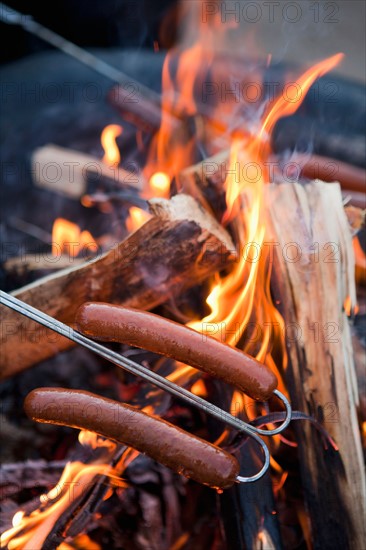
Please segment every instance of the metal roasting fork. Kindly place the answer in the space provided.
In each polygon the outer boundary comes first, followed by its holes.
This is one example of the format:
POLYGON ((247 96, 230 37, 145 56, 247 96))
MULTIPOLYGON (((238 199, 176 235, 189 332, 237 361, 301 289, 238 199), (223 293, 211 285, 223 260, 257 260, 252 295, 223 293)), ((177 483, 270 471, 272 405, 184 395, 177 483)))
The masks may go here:
POLYGON ((284 404, 286 411, 286 417, 282 424, 276 428, 271 430, 260 429, 245 422, 202 398, 179 386, 162 376, 84 336, 72 328, 5 292, 0 290, 0 303, 63 336, 86 348, 123 369, 162 389, 210 415, 234 429, 251 437, 260 445, 264 454, 264 463, 260 471, 251 477, 237 476, 237 482, 254 482, 261 478, 268 469, 270 461, 269 449, 259 435, 272 436, 281 432, 287 427, 291 420, 292 411, 290 403, 284 395, 277 389, 273 392, 284 404))

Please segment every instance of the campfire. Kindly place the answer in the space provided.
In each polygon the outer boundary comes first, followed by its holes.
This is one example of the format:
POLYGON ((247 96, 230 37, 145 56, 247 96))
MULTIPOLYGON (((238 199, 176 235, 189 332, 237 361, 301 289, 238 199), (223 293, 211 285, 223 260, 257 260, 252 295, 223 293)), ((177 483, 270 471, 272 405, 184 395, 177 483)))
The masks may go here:
MULTIPOLYGON (((5 430, 15 447, 2 467, 3 514, 1 548, 32 550, 38 549, 163 548, 174 550, 205 547, 225 549, 363 548, 365 493, 363 452, 366 424, 362 343, 353 326, 364 313, 365 253, 358 236, 364 224, 365 172, 357 164, 311 151, 279 150, 274 146, 277 126, 300 112, 315 85, 344 61, 339 52, 306 68, 287 70, 281 91, 263 95, 265 72, 273 63, 270 55, 253 70, 245 60, 223 56, 216 47, 236 25, 221 21, 215 2, 197 24, 199 33, 166 52, 160 72, 161 95, 135 80, 122 81, 123 74, 85 52, 80 60, 113 79, 102 99, 108 110, 92 147, 54 139, 32 145, 27 173, 37 215, 31 215, 28 195, 6 219, 7 228, 18 233, 22 247, 10 246, 3 264, 1 386, 5 430)), ((24 26, 77 58, 81 53, 23 19, 24 26)))

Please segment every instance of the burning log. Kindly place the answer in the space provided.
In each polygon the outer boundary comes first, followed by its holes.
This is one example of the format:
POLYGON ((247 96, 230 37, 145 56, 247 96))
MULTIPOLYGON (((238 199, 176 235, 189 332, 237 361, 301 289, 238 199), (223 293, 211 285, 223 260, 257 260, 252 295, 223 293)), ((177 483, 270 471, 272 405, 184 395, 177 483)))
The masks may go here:
POLYGON ((87 190, 87 184, 88 176, 92 175, 95 178, 105 178, 112 181, 118 186, 124 185, 138 188, 142 188, 142 180, 139 174, 130 172, 114 165, 109 166, 101 160, 90 155, 69 149, 50 144, 42 147, 35 150, 32 157, 32 172, 35 185, 64 195, 74 199, 79 199, 87 190))
MULTIPOLYGON (((346 317, 342 310, 346 295, 344 278, 349 286, 352 302, 355 303, 351 233, 344 211, 339 186, 335 184, 326 184, 318 182, 304 187, 291 185, 273 186, 267 187, 270 193, 278 193, 278 209, 274 212, 270 211, 270 215, 276 216, 275 241, 282 245, 281 250, 287 250, 287 244, 300 243, 306 251, 311 246, 310 235, 321 246, 329 246, 321 251, 322 259, 331 263, 317 262, 315 272, 304 271, 295 280, 297 263, 284 263, 276 278, 288 299, 283 301, 284 317, 288 327, 310 331, 320 341, 312 343, 309 338, 303 346, 291 344, 292 378, 290 393, 294 408, 313 415, 323 422, 325 417, 332 420, 332 413, 339 410, 339 415, 333 417, 338 423, 326 427, 340 447, 343 464, 338 470, 334 467, 330 451, 326 456, 319 436, 313 434, 310 425, 300 427, 302 466, 307 503, 310 509, 316 547, 335 548, 341 540, 345 548, 359 546, 363 537, 361 519, 364 505, 362 500, 363 468, 356 412, 355 377, 351 354, 352 347, 346 317), (332 349, 333 342, 322 343, 316 331, 322 329, 325 333, 324 339, 331 340, 334 321, 339 322, 341 337, 337 349, 332 349), (317 226, 304 238, 304 228, 316 213, 317 226), (294 188, 303 189, 304 196, 298 208, 294 198, 294 188), (321 289, 327 292, 327 306, 323 307, 321 289), (349 522, 345 526, 337 521, 340 514, 349 522), (317 359, 325 365, 322 369, 315 366, 317 359), (329 211, 330 202, 333 215, 324 220, 329 211), (291 280, 285 269, 294 270, 291 280), (308 381, 309 368, 311 372, 311 385, 308 381), (338 293, 339 297, 338 304, 333 295, 338 293), (339 260, 332 259, 335 251, 339 260), (310 328, 304 323, 314 323, 310 328), (342 364, 346 356, 346 367, 342 364)), ((223 193, 222 184, 230 167, 228 155, 223 152, 183 171, 177 179, 178 188, 192 194, 204 204, 213 202, 216 217, 221 219, 226 207, 219 203, 223 193), (216 201, 210 200, 212 192, 216 197, 216 201)), ((353 183, 352 177, 342 181, 344 189, 358 189, 362 178, 353 183)), ((262 493, 261 500, 268 498, 262 493)))
MULTIPOLYGON (((31 305, 67 324, 72 325, 77 308, 86 301, 105 301, 148 310, 202 281, 215 272, 226 267, 234 258, 232 241, 226 231, 190 197, 179 194, 169 201, 162 199, 150 200, 150 209, 154 215, 134 233, 101 257, 79 266, 61 271, 54 275, 46 277, 16 291, 14 295, 31 305)), ((71 346, 70 341, 54 334, 31 321, 22 319, 17 313, 4 309, 1 363, 1 379, 10 376, 71 346)))
MULTIPOLYGON (((298 155, 289 161, 289 168, 293 168, 307 178, 314 179, 318 178, 331 183, 338 180, 350 204, 363 209, 366 207, 366 196, 365 192, 366 176, 365 170, 337 160, 315 155, 307 157, 303 155, 298 155)), ((177 178, 178 189, 183 192, 191 194, 201 201, 206 207, 210 200, 213 206, 217 202, 217 198, 222 192, 222 184, 225 180, 229 169, 231 169, 229 161, 229 151, 224 151, 182 171, 177 178), (216 192, 216 201, 212 201, 212 194, 216 192)), ((273 158, 269 163, 274 168, 280 169, 280 163, 273 158)), ((238 165, 236 169, 240 178, 239 170, 243 170, 244 166, 238 165)))
POLYGON ((274 243, 275 295, 279 299, 287 330, 289 365, 286 373, 288 388, 294 408, 314 416, 320 420, 338 445, 340 454, 324 450, 321 439, 308 423, 296 423, 300 465, 306 502, 310 516, 314 546, 319 549, 360 548, 364 545, 365 486, 361 442, 357 418, 358 395, 352 350, 351 336, 347 316, 355 302, 354 269, 351 235, 343 207, 339 185, 316 181, 304 186, 295 183, 267 187, 268 213, 271 237, 274 243))

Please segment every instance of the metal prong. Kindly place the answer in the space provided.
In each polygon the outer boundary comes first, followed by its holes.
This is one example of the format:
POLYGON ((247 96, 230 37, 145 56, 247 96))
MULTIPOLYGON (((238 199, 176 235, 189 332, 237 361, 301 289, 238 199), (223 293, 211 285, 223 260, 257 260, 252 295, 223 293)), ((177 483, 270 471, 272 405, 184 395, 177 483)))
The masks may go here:
POLYGON ((1 303, 10 308, 77 343, 109 361, 152 384, 187 402, 235 429, 241 432, 245 432, 249 435, 256 433, 257 429, 207 401, 143 366, 126 357, 124 357, 96 342, 84 336, 72 328, 14 297, 0 290, 0 295, 1 303))
POLYGON ((270 463, 270 456, 269 451, 266 445, 262 439, 258 436, 252 433, 251 437, 256 440, 258 444, 262 447, 264 454, 264 463, 260 471, 256 474, 250 477, 246 477, 238 475, 236 479, 239 483, 243 483, 254 482, 258 480, 265 474, 269 467, 270 463))
POLYGON ((291 406, 287 398, 280 391, 276 389, 273 393, 282 401, 286 409, 286 415, 285 419, 281 425, 276 428, 269 430, 261 429, 256 427, 252 427, 255 432, 262 435, 272 436, 282 432, 289 424, 291 420, 292 410, 291 406))
POLYGON ((262 469, 252 477, 237 476, 237 482, 253 482, 262 477, 269 467, 270 456, 267 446, 257 434, 272 435, 279 433, 286 428, 291 419, 291 407, 286 397, 277 390, 273 391, 284 403, 287 413, 285 421, 277 428, 273 430, 262 430, 248 424, 216 406, 143 366, 126 357, 122 356, 98 343, 84 336, 72 328, 14 297, 0 290, 0 303, 12 309, 46 327, 79 344, 98 355, 133 374, 179 398, 210 415, 240 432, 244 432, 256 440, 263 450, 265 459, 262 469))

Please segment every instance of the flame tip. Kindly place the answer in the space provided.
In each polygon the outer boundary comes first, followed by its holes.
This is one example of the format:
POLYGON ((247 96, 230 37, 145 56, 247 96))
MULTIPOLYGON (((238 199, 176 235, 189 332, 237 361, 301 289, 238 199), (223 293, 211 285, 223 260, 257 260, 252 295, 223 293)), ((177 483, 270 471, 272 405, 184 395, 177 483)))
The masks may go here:
POLYGON ((105 155, 101 161, 111 167, 119 165, 121 159, 119 149, 116 143, 116 138, 122 134, 123 130, 122 126, 115 124, 109 124, 102 130, 101 137, 101 142, 105 155))

